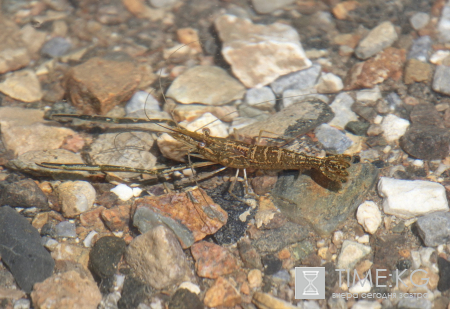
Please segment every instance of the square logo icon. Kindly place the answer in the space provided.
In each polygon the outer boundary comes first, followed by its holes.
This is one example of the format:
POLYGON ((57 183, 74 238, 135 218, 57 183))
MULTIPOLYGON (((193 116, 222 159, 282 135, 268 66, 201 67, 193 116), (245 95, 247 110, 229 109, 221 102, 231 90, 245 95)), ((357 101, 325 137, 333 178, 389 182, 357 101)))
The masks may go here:
POLYGON ((295 299, 325 299, 325 267, 295 267, 295 299))

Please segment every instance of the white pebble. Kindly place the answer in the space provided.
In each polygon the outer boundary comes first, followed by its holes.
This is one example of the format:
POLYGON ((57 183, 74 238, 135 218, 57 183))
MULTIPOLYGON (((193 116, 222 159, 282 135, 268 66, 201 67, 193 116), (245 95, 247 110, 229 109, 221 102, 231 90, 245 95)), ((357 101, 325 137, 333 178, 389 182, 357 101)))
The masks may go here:
POLYGON ((324 94, 332 93, 336 93, 342 90, 344 86, 343 85, 342 79, 338 76, 332 73, 322 73, 317 84, 316 83, 315 87, 318 93, 326 93, 324 94))
POLYGON ((386 141, 391 142, 396 141, 405 134, 406 131, 410 124, 408 120, 401 118, 392 114, 388 114, 383 120, 381 124, 382 129, 383 131, 383 135, 386 140, 386 141))
POLYGON ((365 244, 369 243, 370 240, 370 236, 366 234, 364 234, 364 235, 360 237, 357 239, 358 243, 365 244))
POLYGON ((437 50, 435 53, 434 52, 430 58, 430 62, 436 65, 441 65, 444 59, 450 56, 450 51, 448 50, 437 50))
POLYGON ((353 241, 345 240, 343 243, 338 259, 337 268, 340 269, 351 269, 361 260, 368 255, 371 251, 371 247, 363 245, 353 241))
POLYGON ((92 246, 92 241, 95 236, 99 234, 95 231, 91 231, 86 237, 83 242, 84 246, 87 248, 93 247, 92 246))
POLYGON ((134 187, 136 188, 132 188, 134 198, 135 197, 139 197, 141 194, 143 190, 140 188, 138 187, 134 187))
POLYGON ((373 234, 376 232, 382 221, 381 213, 377 205, 372 201, 366 201, 358 207, 357 214, 357 220, 360 225, 362 225, 365 231, 371 234, 373 234))
POLYGON ((187 281, 182 283, 181 283, 179 287, 178 287, 179 289, 183 288, 189 290, 189 291, 198 295, 199 295, 201 291, 200 290, 199 286, 193 283, 187 281))
POLYGON ((438 211, 448 211, 449 208, 445 189, 441 184, 429 181, 415 180, 401 180, 384 177, 381 178, 378 184, 378 191, 383 198, 383 209, 385 213, 405 219, 409 219, 418 216, 438 211))
POLYGON ((366 293, 370 292, 371 288, 371 284, 370 280, 364 280, 364 279, 355 283, 349 290, 350 293, 358 293, 358 294, 362 293, 366 293))
POLYGON ((110 191, 116 194, 119 198, 119 199, 123 201, 127 201, 133 197, 133 189, 128 186, 124 184, 120 184, 118 185, 112 189, 110 191))

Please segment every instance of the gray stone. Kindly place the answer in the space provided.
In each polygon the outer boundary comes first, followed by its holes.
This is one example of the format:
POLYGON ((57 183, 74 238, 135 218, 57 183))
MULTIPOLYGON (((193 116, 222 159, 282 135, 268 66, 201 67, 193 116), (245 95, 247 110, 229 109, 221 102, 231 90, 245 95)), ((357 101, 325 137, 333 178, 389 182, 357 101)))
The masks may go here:
POLYGON ((432 41, 430 37, 431 36, 421 36, 413 41, 413 43, 408 54, 407 59, 416 59, 423 62, 427 62, 429 59, 430 55, 432 51, 432 41))
POLYGON ((424 12, 417 12, 410 18, 410 22, 412 26, 415 30, 419 30, 426 26, 429 23, 430 19, 430 15, 424 12))
POLYGON ((272 110, 275 106, 276 102, 276 98, 272 90, 268 87, 263 87, 261 88, 256 88, 248 89, 246 93, 244 102, 253 107, 263 110, 272 110))
POLYGON ((57 189, 59 198, 61 205, 61 209, 65 217, 69 218, 73 218, 82 213, 92 208, 96 197, 96 193, 94 188, 89 182, 85 181, 68 181, 59 185, 57 189))
POLYGON ((198 103, 209 105, 219 106, 224 105, 234 100, 241 99, 245 93, 245 87, 221 68, 213 66, 196 66, 189 69, 176 78, 167 91, 166 96, 171 98, 183 104, 198 103))
POLYGON ((59 57, 64 55, 71 49, 72 45, 67 39, 60 37, 54 37, 48 41, 44 44, 41 50, 41 54, 46 56, 53 57, 51 58, 59 57))
POLYGON ((153 7, 158 8, 170 6, 177 2, 175 1, 177 0, 149 0, 150 3, 153 7))
POLYGON ((442 42, 449 42, 450 40, 450 6, 448 3, 443 7, 441 17, 437 27, 439 37, 442 42))
POLYGON ((133 225, 137 227, 142 234, 143 234, 159 225, 164 224, 172 230, 177 237, 181 244, 184 249, 188 248, 195 242, 194 237, 191 231, 187 227, 180 223, 168 217, 163 216, 152 211, 149 208, 141 207, 136 210, 133 219, 133 225))
POLYGON ((280 0, 276 1, 268 0, 252 0, 252 3, 254 8, 258 13, 263 14, 267 14, 272 12, 278 9, 280 9, 295 2, 295 0, 280 0))
POLYGON ((424 243, 428 247, 435 247, 439 245, 448 243, 450 240, 450 213, 446 212, 437 212, 435 213, 429 214, 419 218, 417 221, 418 232, 424 243))
POLYGON ((20 180, 13 176, 9 176, 5 181, 0 181, 0 206, 7 205, 13 207, 31 208, 34 207, 44 210, 49 210, 49 205, 47 197, 37 184, 31 179, 24 179, 20 180))
POLYGON ((128 118, 131 113, 142 110, 148 110, 153 111, 149 113, 151 113, 155 110, 160 111, 161 109, 159 105, 159 102, 150 94, 144 91, 137 91, 127 103, 125 107, 125 110, 128 118))
POLYGON ((8 266, 16 281, 19 285, 26 293, 30 293, 35 283, 40 282, 51 276, 55 263, 47 250, 42 246, 39 232, 22 216, 11 207, 5 206, 0 208, 0 253, 3 263, 8 266))
POLYGON ((333 119, 329 123, 329 125, 342 129, 344 129, 348 122, 353 121, 358 121, 358 116, 351 110, 352 104, 353 106, 354 101, 352 97, 346 93, 341 93, 336 96, 334 100, 330 105, 330 106, 333 111, 335 115, 333 119))
POLYGON ((327 124, 322 124, 315 129, 315 134, 320 143, 324 146, 325 150, 335 153, 341 154, 353 144, 353 141, 349 138, 341 131, 327 124))
POLYGON ((355 48, 355 53, 357 57, 363 60, 367 59, 381 51, 385 48, 390 46, 399 38, 392 23, 388 21, 385 21, 371 30, 365 38, 361 40, 356 49, 355 48))
POLYGON ((331 186, 324 187, 324 183, 320 184, 311 178, 315 175, 301 174, 297 171, 283 172, 279 177, 272 194, 280 211, 292 221, 301 224, 308 221, 319 234, 328 235, 336 230, 337 226, 346 220, 350 215, 354 215, 356 208, 364 201, 365 195, 369 192, 376 182, 378 178, 378 169, 370 164, 353 164, 348 170, 350 175, 348 183, 343 184, 339 192, 331 191, 331 186))
POLYGON ((77 237, 76 228, 76 226, 74 222, 66 221, 62 221, 55 226, 56 237, 60 237, 75 238, 77 237))
POLYGON ((337 269, 353 269, 355 265, 365 257, 371 252, 371 247, 363 245, 353 241, 345 240, 342 245, 340 254, 339 255, 337 263, 337 269))
POLYGON ((277 229, 267 230, 261 232, 258 236, 259 237, 251 242, 252 246, 256 248, 258 252, 271 253, 276 252, 289 245, 295 243, 299 242, 305 239, 311 231, 309 227, 305 223, 297 224, 292 222, 288 222, 281 227, 277 229))
POLYGON ((313 89, 314 86, 319 77, 321 72, 321 68, 320 64, 314 64, 309 68, 291 73, 280 77, 271 83, 270 86, 277 96, 282 95, 284 91, 289 89, 302 90, 313 89))
POLYGON ((251 88, 264 86, 272 82, 280 76, 310 67, 312 63, 306 56, 304 51, 301 45, 299 36, 296 30, 290 26, 280 23, 276 23, 269 25, 262 25, 254 24, 248 19, 244 19, 231 15, 222 15, 215 20, 215 25, 222 43, 222 53, 225 59, 231 66, 233 73, 246 87, 251 88))

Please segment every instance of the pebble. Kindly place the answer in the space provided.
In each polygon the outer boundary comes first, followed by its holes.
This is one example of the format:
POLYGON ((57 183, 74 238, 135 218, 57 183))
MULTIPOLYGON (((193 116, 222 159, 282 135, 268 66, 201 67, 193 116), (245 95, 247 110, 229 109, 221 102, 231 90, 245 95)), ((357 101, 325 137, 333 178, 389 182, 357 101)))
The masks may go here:
POLYGON ((381 309, 382 307, 382 305, 378 302, 376 301, 360 300, 356 302, 355 303, 351 308, 352 309, 381 309))
POLYGON ((353 145, 353 141, 344 134, 344 133, 328 124, 322 124, 314 130, 316 137, 320 143, 324 146, 325 150, 335 153, 342 154, 346 150, 353 145))
POLYGON ((342 80, 340 77, 332 73, 322 73, 315 87, 318 93, 322 93, 327 94, 336 93, 342 90, 344 87, 342 80))
POLYGON ((340 255, 339 253, 337 264, 337 269, 347 269, 345 270, 353 269, 356 264, 371 253, 372 250, 370 246, 366 246, 353 241, 345 240, 342 245, 340 255))
POLYGON ((61 209, 63 213, 66 218, 73 218, 82 213, 92 208, 96 198, 96 194, 95 190, 92 185, 88 182, 84 181, 68 181, 59 185, 57 189, 59 198, 61 205, 61 209))
POLYGON ((198 103, 215 106, 221 106, 235 100, 241 99, 245 93, 245 87, 238 81, 229 75, 224 69, 214 66, 202 65, 204 66, 196 66, 185 71, 175 79, 167 91, 166 96, 171 98, 182 104, 198 103))
POLYGON ((403 65, 406 58, 406 53, 404 49, 397 49, 392 47, 388 47, 374 57, 362 62, 357 63, 349 70, 345 79, 345 90, 350 90, 364 88, 372 88, 377 84, 379 84, 389 78, 397 80, 401 77, 403 70, 403 65))
POLYGON ((389 21, 385 21, 374 28, 370 31, 364 39, 362 39, 355 50, 355 53, 357 57, 363 60, 367 59, 371 57, 381 51, 387 47, 391 46, 398 38, 398 36, 393 24, 389 21))
POLYGON ((10 71, 14 71, 22 68, 28 65, 31 60, 24 42, 21 38, 20 30, 14 21, 9 19, 4 16, 0 22, 0 42, 2 42, 0 49, 0 75, 10 71))
POLYGON ((370 89, 366 89, 360 90, 356 92, 356 100, 357 102, 361 102, 365 104, 369 104, 378 100, 382 98, 382 95, 379 86, 376 86, 370 89))
POLYGON ((349 121, 345 127, 345 130, 349 132, 354 135, 359 136, 363 136, 367 135, 368 130, 370 126, 370 123, 361 121, 349 121))
POLYGON ((437 26, 438 34, 440 41, 444 42, 449 42, 450 40, 450 6, 448 3, 444 5, 441 13, 441 17, 437 26))
MULTIPOLYGON (((13 151, 16 157, 30 151, 57 149, 62 146, 69 136, 79 136, 76 132, 67 128, 52 126, 48 123, 44 123, 43 119, 44 113, 39 110, 15 107, 0 107, 0 124, 2 128, 2 136, 7 148, 13 151)), ((37 161, 40 162, 52 162, 50 161, 37 161)))
POLYGON ((450 289, 450 262, 447 260, 439 256, 437 259, 438 266, 439 270, 439 280, 437 288, 439 291, 444 292, 450 289))
POLYGON ((204 299, 204 304, 209 307, 217 307, 221 306, 228 307, 233 307, 241 303, 241 296, 238 291, 231 282, 223 277, 219 277, 210 288, 206 291, 204 299))
POLYGON ((8 206, 0 207, 0 224, 1 228, 0 239, 0 254, 2 259, 2 263, 6 265, 21 289, 27 293, 31 292, 35 283, 41 282, 47 278, 52 274, 55 264, 49 253, 41 244, 41 238, 38 231, 30 225, 27 219, 12 208, 8 206))
POLYGON ((39 80, 36 75, 35 72, 29 69, 25 69, 20 71, 16 71, 7 75, 3 82, 0 83, 0 91, 6 95, 14 99, 25 102, 34 102, 39 101, 43 98, 43 94, 39 80))
POLYGON ((280 76, 307 68, 312 65, 311 61, 307 59, 304 51, 301 45, 299 36, 296 30, 290 26, 279 23, 264 25, 253 24, 250 20, 239 18, 235 16, 226 14, 219 17, 215 20, 215 25, 222 43, 222 54, 231 67, 234 74, 247 88, 258 88, 266 85, 274 81, 280 76))
POLYGON ((419 125, 436 126, 442 128, 444 127, 444 123, 441 115, 436 109, 435 105, 427 103, 423 103, 413 107, 412 111, 410 113, 410 119, 413 125, 419 125))
POLYGON ((240 257, 244 264, 244 267, 251 269, 262 269, 263 265, 262 267, 261 257, 257 250, 252 246, 250 241, 246 238, 242 238, 238 243, 238 246, 240 257))
POLYGON ((442 129, 435 126, 417 125, 412 125, 406 132, 402 139, 400 144, 403 150, 414 158, 425 160, 430 160, 443 159, 449 155, 450 137, 450 131, 447 129, 442 129))
POLYGON ((150 0, 149 2, 153 7, 158 8, 166 7, 174 5, 176 2, 176 0, 150 0))
POLYGON ((296 1, 294 0, 283 0, 277 1, 257 0, 252 0, 252 4, 257 13, 262 14, 266 14, 271 13, 277 10, 294 3, 296 1))
POLYGON ((383 132, 383 136, 387 142, 393 142, 398 140, 404 135, 410 124, 408 120, 401 118, 393 114, 389 114, 384 117, 381 123, 381 128, 383 132))
POLYGON ((257 108, 263 110, 271 110, 275 107, 276 103, 276 98, 270 87, 265 87, 248 89, 246 93, 244 102, 249 105, 257 108))
POLYGON ((450 95, 450 66, 440 65, 439 64, 436 68, 433 79, 432 88, 435 91, 446 95, 450 95))
POLYGON ((372 201, 366 201, 361 204, 358 208, 356 216, 358 223, 362 225, 365 231, 371 234, 373 234, 376 232, 382 221, 381 213, 377 205, 372 201))
POLYGON ((87 248, 91 248, 95 239, 99 237, 98 236, 99 234, 94 230, 87 235, 83 241, 83 245, 87 248))
POLYGON ((215 279, 219 278, 221 276, 229 274, 237 270, 237 262, 232 253, 223 247, 215 244, 204 241, 195 243, 191 247, 191 252, 195 262, 195 267, 197 275, 201 277, 215 279))
POLYGON ((62 221, 55 226, 56 237, 60 237, 75 238, 77 237, 76 228, 76 226, 74 222, 66 221, 62 221))
POLYGON ((422 240, 426 246, 431 247, 436 247, 439 245, 448 243, 450 239, 450 213, 442 212, 438 212, 430 214, 420 217, 417 221, 417 226, 419 234, 422 240))
POLYGON ((156 197, 152 197, 146 196, 136 201, 135 206, 137 210, 142 207, 148 208, 153 211, 161 215, 165 215, 177 220, 189 229, 193 234, 195 241, 199 241, 208 235, 216 233, 228 220, 228 214, 203 191, 199 190, 190 191, 190 195, 194 198, 190 199, 187 193, 172 193, 156 197), (198 201, 202 204, 193 203, 192 200, 198 201))
POLYGON ((179 288, 172 296, 169 302, 168 307, 170 309, 202 309, 204 308, 203 304, 197 294, 199 293, 194 293, 189 290, 185 288, 179 288))
POLYGON ((381 178, 378 184, 378 192, 383 198, 383 209, 386 214, 394 215, 403 219, 408 219, 438 211, 448 211, 449 208, 446 196, 445 189, 441 184, 429 181, 415 180, 403 180, 384 177, 381 178))
POLYGON ((408 54, 408 59, 415 59, 425 63, 429 60, 430 55, 433 50, 432 47, 432 39, 428 36, 421 36, 413 41, 413 43, 408 54))
POLYGON ((252 302, 254 304, 260 309, 266 309, 264 308, 273 309, 298 309, 298 307, 293 305, 270 294, 266 293, 259 292, 255 292, 253 295, 252 302))
POLYGON ((13 176, 11 176, 0 182, 0 206, 7 205, 11 207, 16 207, 27 208, 36 207, 42 210, 48 210, 49 208, 48 198, 40 188, 33 180, 29 179, 22 179, 20 180, 13 176))
POLYGON ((57 245, 51 253, 52 258, 58 263, 58 261, 69 261, 78 263, 82 265, 86 269, 88 269, 89 254, 89 250, 85 248, 79 246, 66 243, 58 243, 57 245))
POLYGON ((164 216, 156 213, 148 208, 142 207, 137 209, 134 215, 133 220, 133 225, 137 227, 142 234, 152 229, 158 225, 162 223, 172 230, 177 237, 183 249, 186 249, 192 246, 195 241, 193 234, 186 226, 169 217, 164 216))
POLYGON ((55 274, 44 281, 35 285, 31 297, 34 308, 39 309, 76 308, 96 309, 102 299, 102 296, 95 282, 73 270, 55 274))
POLYGON ((410 17, 410 21, 411 25, 415 30, 419 30, 423 28, 429 23, 430 19, 430 15, 424 12, 417 12, 412 16, 410 17))
POLYGON ((321 234, 328 235, 334 232, 340 224, 346 220, 350 215, 354 215, 356 208, 364 201, 362 198, 375 184, 378 179, 378 169, 370 164, 353 164, 348 170, 350 175, 352 175, 352 181, 342 185, 342 189, 338 192, 334 192, 324 187, 312 179, 310 175, 302 174, 299 175, 297 171, 287 172, 279 176, 276 186, 271 192, 277 205, 281 212, 292 221, 301 224, 306 221, 310 222, 313 228, 321 234))
POLYGON ((405 84, 411 84, 415 82, 427 82, 430 80, 432 71, 431 66, 427 63, 425 63, 419 60, 413 59, 409 59, 411 60, 408 60, 405 67, 404 76, 404 80, 405 84))
POLYGON ((311 67, 295 72, 282 76, 278 78, 270 84, 270 86, 275 94, 278 96, 282 95, 286 90, 309 90, 313 88, 321 73, 321 64, 313 64, 311 67))
POLYGON ((337 95, 334 100, 330 105, 331 108, 335 115, 334 117, 328 124, 339 129, 344 129, 350 121, 357 121, 358 117, 351 109, 354 102, 353 98, 345 92, 337 95))
POLYGON ((257 288, 261 286, 263 281, 262 274, 262 272, 258 269, 254 269, 250 270, 247 276, 250 288, 257 288))
POLYGON ((248 137, 255 137, 259 136, 261 130, 268 130, 276 136, 282 136, 287 139, 297 137, 310 131, 320 124, 330 121, 333 117, 333 113, 330 107, 321 101, 316 99, 307 99, 307 100, 291 105, 283 109, 266 120, 257 122, 241 129, 238 132, 239 136, 248 137))
POLYGON ((97 114, 104 115, 111 110, 117 105, 129 99, 135 91, 141 80, 141 73, 133 63, 128 61, 115 61, 94 57, 77 66, 71 68, 66 74, 66 85, 67 93, 72 103, 80 113, 87 114, 97 114), (99 72, 108 72, 108 74, 102 74, 99 72))
POLYGON ((177 239, 171 230, 162 225, 160 225, 145 233, 134 238, 127 248, 125 256, 126 261, 134 270, 139 278, 156 289, 162 289, 174 284, 179 284, 185 281, 191 281, 191 271, 183 251, 177 239))
POLYGON ((53 58, 60 57, 68 53, 69 50, 71 49, 72 45, 68 40, 62 37, 54 37, 48 41, 42 46, 41 53, 42 55, 47 56, 53 58))
POLYGON ((133 197, 133 189, 125 184, 120 184, 110 190, 112 192, 116 194, 120 200, 125 201, 127 201, 133 197))
MULTIPOLYGON (((160 105, 158 101, 155 99, 153 95, 147 92, 143 91, 137 91, 127 103, 125 107, 125 109, 127 116, 134 112, 142 110, 151 111, 161 111, 160 105)), ((150 112, 151 115, 154 112, 150 112)))
MULTIPOLYGON (((113 207, 109 209, 104 209, 101 214, 101 216, 106 227, 111 231, 120 233, 122 231, 127 231, 129 225, 131 208, 129 204, 123 204, 125 205, 120 205, 113 207)), ((114 234, 117 235, 119 234, 114 234)))
MULTIPOLYGON (((141 169, 149 170, 153 169, 156 163, 156 156, 150 151, 153 146, 155 141, 151 133, 147 132, 127 131, 120 134, 116 132, 102 134, 90 145, 90 155, 92 159, 96 164, 122 166, 141 169)), ((118 172, 113 172, 113 174, 118 176, 121 178, 131 178, 140 176, 140 173, 118 172)))
POLYGON ((449 65, 450 63, 450 51, 446 50, 438 50, 432 54, 430 58, 430 62, 437 65, 449 65))
POLYGON ((421 298, 422 299, 416 298, 411 298, 401 298, 397 305, 397 308, 402 309, 431 309, 433 306, 432 302, 429 300, 421 298))
POLYGON ((117 271, 119 263, 124 253, 126 248, 126 244, 124 240, 120 238, 112 236, 106 236, 99 239, 95 244, 89 254, 89 269, 98 277, 102 279, 106 279, 111 277, 115 275, 117 271))

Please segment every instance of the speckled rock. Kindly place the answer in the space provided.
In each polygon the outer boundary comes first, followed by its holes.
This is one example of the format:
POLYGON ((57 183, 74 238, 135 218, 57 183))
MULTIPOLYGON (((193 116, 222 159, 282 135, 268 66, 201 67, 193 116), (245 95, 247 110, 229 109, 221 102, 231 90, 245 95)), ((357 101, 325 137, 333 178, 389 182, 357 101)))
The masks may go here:
POLYGON ((61 203, 62 211, 67 218, 72 218, 92 208, 96 197, 96 193, 95 190, 89 182, 83 181, 69 181, 65 182, 58 186, 58 192, 59 198, 61 203))
POLYGON ((398 38, 398 36, 392 23, 387 20, 371 30, 365 38, 361 40, 358 46, 355 50, 355 53, 357 57, 364 60, 374 55, 385 48, 392 45, 398 38))
POLYGON ((434 126, 414 125, 409 128, 401 139, 400 144, 403 150, 410 155, 418 159, 429 160, 442 159, 448 156, 450 151, 449 149, 450 145, 450 129, 444 129, 434 126))
POLYGON ((26 70, 17 71, 7 75, 5 80, 0 84, 0 91, 6 95, 23 102, 33 102, 41 100, 43 96, 43 94, 40 83, 34 71, 28 69, 24 69, 26 70))
POLYGON ((270 83, 280 76, 293 72, 304 69, 311 66, 311 61, 307 59, 304 52, 299 39, 298 33, 290 26, 278 23, 267 25, 254 25, 250 20, 244 19, 231 15, 223 15, 215 20, 215 26, 223 43, 222 48, 222 53, 224 57, 231 66, 234 74, 246 87, 251 88, 264 86, 270 83))

